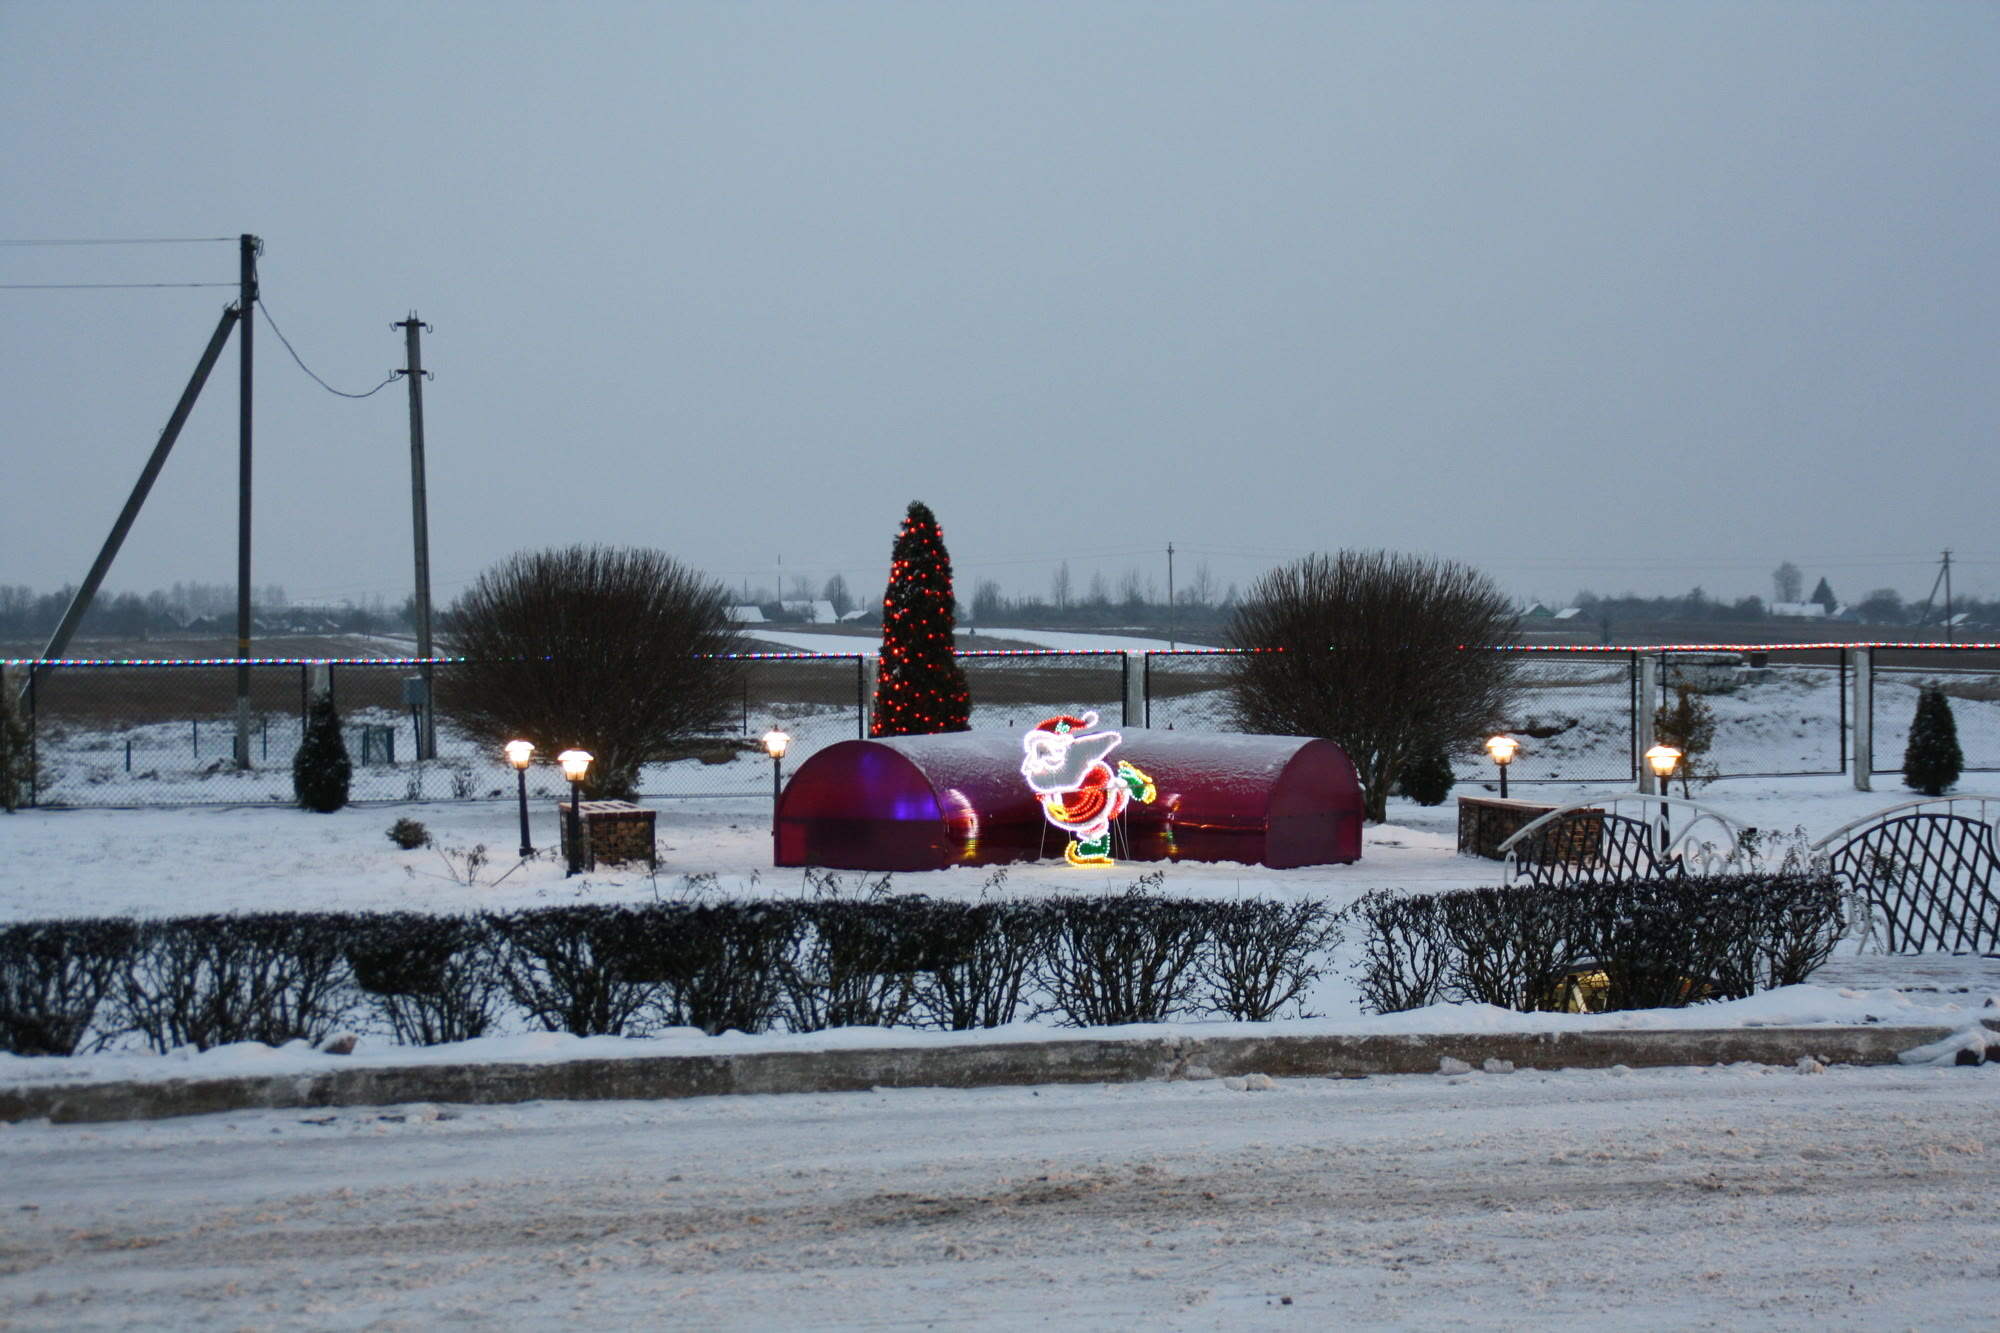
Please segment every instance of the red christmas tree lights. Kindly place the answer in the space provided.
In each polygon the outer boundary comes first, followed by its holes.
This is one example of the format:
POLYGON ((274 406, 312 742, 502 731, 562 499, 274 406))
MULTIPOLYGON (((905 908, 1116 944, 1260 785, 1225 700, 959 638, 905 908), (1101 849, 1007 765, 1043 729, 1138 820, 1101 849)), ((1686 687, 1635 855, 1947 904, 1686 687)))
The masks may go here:
POLYGON ((950 562, 936 518, 925 504, 913 500, 894 544, 890 577, 884 598, 881 657, 874 702, 871 736, 917 735, 969 730, 970 699, 963 670, 955 661, 953 636, 955 615, 950 562))

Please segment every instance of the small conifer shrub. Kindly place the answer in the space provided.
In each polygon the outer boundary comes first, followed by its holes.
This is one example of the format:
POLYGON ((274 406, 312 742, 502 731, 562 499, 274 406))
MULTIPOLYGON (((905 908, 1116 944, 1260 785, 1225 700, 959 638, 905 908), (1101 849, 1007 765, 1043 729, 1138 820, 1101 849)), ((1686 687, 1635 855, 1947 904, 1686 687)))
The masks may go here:
POLYGON ((302 739, 293 761, 293 781, 296 800, 302 808, 322 813, 336 812, 348 803, 352 766, 341 732, 341 724, 330 693, 319 693, 311 700, 302 739))
POLYGON ((1438 806, 1446 801, 1456 780, 1449 756, 1442 746, 1434 746, 1419 753, 1398 776, 1398 791, 1421 806, 1438 806))
POLYGON ((1956 783, 1963 769, 1963 757, 1949 700, 1941 688, 1930 685, 1921 690, 1910 731, 1902 770, 1906 787, 1928 796, 1939 796, 1956 783))

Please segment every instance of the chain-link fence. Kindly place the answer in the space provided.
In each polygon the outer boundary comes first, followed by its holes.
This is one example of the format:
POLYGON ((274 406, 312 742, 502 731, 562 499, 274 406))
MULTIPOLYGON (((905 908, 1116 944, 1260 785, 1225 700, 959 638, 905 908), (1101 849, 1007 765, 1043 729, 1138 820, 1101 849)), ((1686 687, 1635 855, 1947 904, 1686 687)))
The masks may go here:
POLYGON ((1677 684, 1695 686, 1715 721, 1709 753, 1698 762, 1697 771, 1718 777, 1832 775, 1847 771, 1849 676, 1846 650, 1769 648, 1745 652, 1662 653, 1660 703, 1672 705, 1677 684))
POLYGON ((1149 652, 1144 655, 1145 726, 1156 729, 1202 732, 1223 732, 1235 729, 1235 712, 1231 689, 1240 652, 1226 649, 1149 652))
POLYGON ((1093 710, 1107 727, 1125 725, 1127 654, 1118 652, 1024 651, 960 651, 956 657, 965 673, 972 704, 972 728, 1025 731, 1060 713, 1078 716, 1093 710))
MULTIPOLYGON (((436 719, 436 754, 419 759, 419 714, 407 701, 420 698, 423 664, 408 660, 264 660, 250 666, 248 766, 237 763, 237 666, 212 662, 21 664, 9 675, 30 725, 35 760, 31 799, 39 805, 110 806, 279 803, 292 801, 291 767, 311 692, 328 689, 341 715, 344 739, 353 767, 349 798, 356 802, 492 798, 513 795, 516 779, 502 757, 471 741, 442 709, 436 719)), ((829 743, 858 736, 869 680, 860 656, 758 655, 742 658, 738 701, 727 729, 688 741, 674 758, 642 769, 639 794, 650 797, 757 795, 769 791, 771 762, 761 746, 761 735, 776 726, 793 736, 788 761, 795 764, 829 743)), ((529 773, 531 794, 556 798, 567 791, 557 773, 538 766, 529 773)), ((438 695, 448 698, 451 663, 433 665, 438 695)))
MULTIPOLYGON (((278 803, 292 800, 290 769, 310 693, 330 687, 342 716, 357 802, 496 798, 513 794, 514 773, 439 712, 435 756, 418 760, 414 681, 425 667, 414 660, 262 660, 250 667, 248 766, 237 763, 237 665, 228 661, 11 663, 7 678, 29 720, 37 772, 31 795, 35 804, 95 806, 278 803)), ((1512 783, 1627 783, 1636 777, 1634 721, 1690 683, 1714 716, 1716 733, 1703 767, 1714 777, 1836 774, 1845 770, 1852 678, 1850 648, 1820 647, 1711 650, 1514 650, 1519 688, 1508 729, 1522 744, 1509 772, 1512 783), (1641 657, 1658 661, 1658 693, 1640 700, 1641 657)), ((1055 714, 1097 712, 1106 725, 1200 732, 1234 730, 1231 688, 1237 656, 1226 649, 1165 652, 962 652, 977 729, 1022 731, 1055 714)), ((788 771, 833 742, 864 735, 876 659, 860 655, 760 654, 742 657, 738 698, 727 724, 641 771, 640 794, 647 797, 756 796, 768 792, 772 768, 759 740, 773 726, 791 734, 788 771)), ((1872 714, 1877 773, 1898 771, 1919 689, 1935 683, 1951 698, 1967 772, 2000 771, 2000 649, 1876 647, 1872 714)), ((1490 781, 1494 770, 1482 750, 1470 749, 1451 758, 1460 781, 1490 781)), ((530 773, 531 792, 548 798, 563 793, 555 771, 538 767, 530 773)), ((452 665, 433 665, 443 699, 452 665)))
POLYGON ((1872 698, 1873 772, 1900 773, 1920 691, 1929 685, 1941 688, 1949 700, 1966 772, 2000 772, 2000 650, 1973 648, 1955 650, 1901 647, 1876 649, 1872 698))
MULTIPOLYGON (((1560 654, 1539 652, 1514 654, 1516 692, 1513 713, 1505 730, 1520 742, 1508 774, 1512 783, 1625 783, 1635 775, 1632 716, 1636 694, 1636 659, 1626 654, 1560 654)), ((1454 773, 1460 781, 1492 780, 1496 769, 1483 749, 1473 746, 1452 756, 1454 773)))

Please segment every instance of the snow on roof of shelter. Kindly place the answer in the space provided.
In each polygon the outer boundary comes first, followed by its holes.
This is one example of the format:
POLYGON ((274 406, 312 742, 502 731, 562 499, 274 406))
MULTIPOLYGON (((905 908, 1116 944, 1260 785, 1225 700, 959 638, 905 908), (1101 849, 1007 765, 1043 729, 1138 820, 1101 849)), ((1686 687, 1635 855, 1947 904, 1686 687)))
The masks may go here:
POLYGON ((735 623, 764 623, 766 619, 761 608, 755 605, 738 605, 727 608, 728 619, 735 623))
POLYGON ((1824 606, 1816 602, 1774 602, 1769 605, 1769 612, 1773 617, 1796 618, 1826 618, 1828 612, 1824 606))

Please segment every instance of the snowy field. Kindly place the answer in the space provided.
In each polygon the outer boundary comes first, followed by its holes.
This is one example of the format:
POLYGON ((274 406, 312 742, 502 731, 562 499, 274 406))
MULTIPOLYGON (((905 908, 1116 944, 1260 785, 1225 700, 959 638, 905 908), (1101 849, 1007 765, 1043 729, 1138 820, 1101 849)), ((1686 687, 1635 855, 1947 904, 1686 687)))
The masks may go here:
POLYGON ((693 1101, 251 1113, 109 1127, 0 1127, 0 1327, 18 1329, 846 1328, 1059 1325, 1064 1327, 1954 1329, 1994 1326, 2000 1294, 1995 1068, 1798 1071, 1743 1067, 1288 1081, 1256 1093, 1203 1083, 698 1099, 693 1101))

